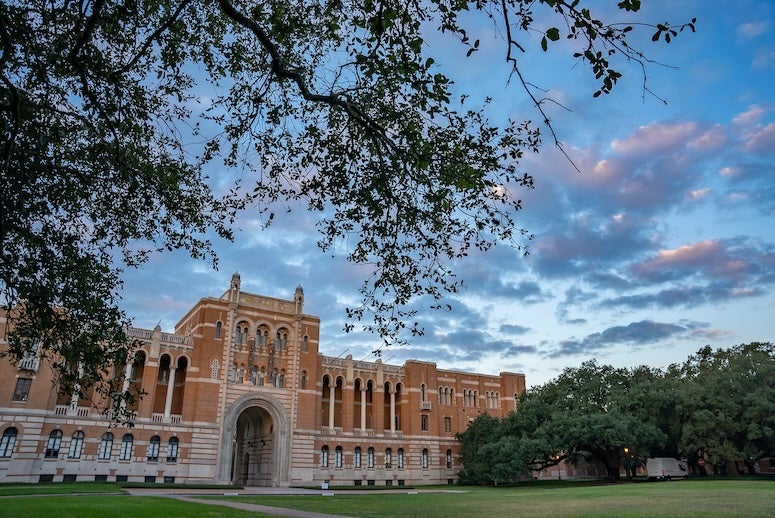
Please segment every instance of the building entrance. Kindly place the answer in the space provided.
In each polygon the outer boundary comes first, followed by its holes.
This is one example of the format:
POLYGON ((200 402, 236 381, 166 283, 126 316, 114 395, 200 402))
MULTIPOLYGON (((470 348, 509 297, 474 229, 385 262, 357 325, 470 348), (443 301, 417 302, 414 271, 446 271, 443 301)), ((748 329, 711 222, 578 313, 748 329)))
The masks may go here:
POLYGON ((234 438, 233 467, 233 479, 236 484, 248 486, 273 486, 273 478, 275 457, 274 453, 275 449, 274 428, 272 416, 264 409, 258 406, 251 406, 240 413, 237 421, 236 432, 234 438))

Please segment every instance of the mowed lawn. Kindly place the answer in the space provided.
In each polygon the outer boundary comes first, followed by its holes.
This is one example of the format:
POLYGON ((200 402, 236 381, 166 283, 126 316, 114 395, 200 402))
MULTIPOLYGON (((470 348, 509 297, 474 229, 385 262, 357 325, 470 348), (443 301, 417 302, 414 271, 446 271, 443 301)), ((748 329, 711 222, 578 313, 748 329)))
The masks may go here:
MULTIPOLYGON (((443 487, 437 492, 410 494, 413 490, 397 493, 361 491, 356 494, 285 496, 248 495, 216 498, 233 500, 245 504, 252 503, 363 518, 376 517, 454 517, 499 518, 503 516, 551 517, 584 516, 737 516, 745 517, 772 516, 775 505, 775 480, 709 480, 705 479, 672 482, 605 484, 593 485, 559 482, 552 484, 532 484, 511 488, 443 487)), ((121 489, 114 486, 116 494, 42 495, 13 496, 13 488, 0 486, 0 517, 28 517, 49 516, 58 518, 79 517, 153 517, 166 518, 189 517, 260 517, 273 516, 229 508, 162 497, 132 496, 117 493, 121 489)))
POLYGON ((654 516, 738 516, 742 517, 771 516, 775 515, 775 480, 689 480, 685 481, 584 485, 559 483, 544 485, 527 485, 513 488, 492 488, 456 487, 448 492, 408 494, 387 494, 376 492, 368 494, 294 497, 288 496, 240 496, 238 501, 364 518, 400 517, 404 518, 461 517, 496 518, 507 516, 543 517, 654 516))

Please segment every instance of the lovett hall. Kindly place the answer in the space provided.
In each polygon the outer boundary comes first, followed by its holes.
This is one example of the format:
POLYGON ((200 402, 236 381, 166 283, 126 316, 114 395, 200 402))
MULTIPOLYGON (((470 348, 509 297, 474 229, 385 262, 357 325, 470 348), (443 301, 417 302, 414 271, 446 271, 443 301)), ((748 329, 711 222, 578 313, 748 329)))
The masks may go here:
MULTIPOLYGON (((304 313, 304 292, 299 286, 292 301, 241 292, 239 274, 234 274, 228 290, 219 297, 203 298, 177 323, 174 333, 134 328, 128 334, 140 344, 127 368, 128 383, 145 394, 132 408, 137 414, 132 428, 116 427, 91 400, 61 393, 53 386, 50 366, 33 355, 16 364, 0 358, 0 483, 75 480, 205 483, 217 482, 259 486, 311 485, 326 482, 338 485, 405 485, 453 483, 459 470, 459 445, 455 437, 481 411, 500 417, 515 409, 517 398, 525 389, 524 374, 504 373, 496 376, 437 369, 436 363, 412 360, 396 365, 325 356, 319 332, 320 318, 304 313)), ((5 322, 0 322, 0 351, 6 349, 5 322)))

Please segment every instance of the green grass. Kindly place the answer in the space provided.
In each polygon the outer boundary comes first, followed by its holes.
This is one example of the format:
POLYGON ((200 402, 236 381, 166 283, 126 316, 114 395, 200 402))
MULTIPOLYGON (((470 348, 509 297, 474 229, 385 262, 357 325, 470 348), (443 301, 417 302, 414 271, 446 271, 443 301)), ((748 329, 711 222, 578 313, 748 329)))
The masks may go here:
POLYGON ((443 487, 439 491, 451 489, 456 492, 386 494, 382 493, 349 495, 291 497, 287 496, 239 496, 238 501, 364 518, 413 517, 423 518, 469 516, 592 517, 606 516, 627 517, 670 516, 737 516, 744 517, 771 516, 775 502, 775 481, 752 480, 692 481, 609 484, 545 484, 534 486, 530 484, 508 488, 443 487))
POLYGON ((60 496, 44 497, 36 496, 4 498, 0 500, 0 517, 7 518, 53 517, 60 518, 109 518, 113 517, 172 518, 212 518, 227 516, 231 518, 262 518, 276 516, 268 514, 256 513, 215 505, 206 505, 162 497, 145 497, 118 495, 110 496, 104 495, 98 496, 91 495, 87 496, 60 496))
MULTIPOLYGON (((605 484, 585 482, 569 482, 529 483, 509 488, 491 488, 448 486, 418 489, 434 489, 438 492, 408 494, 414 490, 405 487, 400 493, 391 494, 381 491, 348 494, 291 496, 247 495, 236 497, 207 497, 234 501, 244 504, 252 503, 363 518, 414 517, 422 518, 471 516, 489 518, 502 516, 569 517, 735 516, 746 517, 771 516, 775 498, 775 479, 765 480, 740 479, 730 480, 699 479, 671 482, 605 484)), ((121 485, 109 483, 54 483, 56 484, 0 485, 0 517, 33 517, 42 516, 90 518, 131 517, 168 518, 205 517, 267 517, 272 515, 192 502, 158 496, 101 495, 97 492, 121 493, 121 485)))
POLYGON ((123 492, 122 488, 118 483, 95 482, 77 482, 73 483, 39 483, 19 484, 15 483, 5 484, 0 484, 0 496, 46 495, 86 494, 119 493, 123 492))

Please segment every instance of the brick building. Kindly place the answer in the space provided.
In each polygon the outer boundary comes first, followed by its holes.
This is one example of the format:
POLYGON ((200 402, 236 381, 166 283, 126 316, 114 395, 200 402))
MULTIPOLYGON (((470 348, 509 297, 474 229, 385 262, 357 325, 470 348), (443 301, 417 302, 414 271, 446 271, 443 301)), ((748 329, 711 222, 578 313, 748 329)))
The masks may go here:
MULTIPOLYGON (((241 292, 239 274, 233 275, 229 289, 221 297, 201 299, 177 324, 174 333, 133 328, 128 333, 142 344, 126 369, 127 381, 146 395, 133 406, 137 417, 132 428, 114 427, 90 400, 59 394, 53 386, 50 367, 33 355, 16 365, 0 359, 0 433, 0 482, 26 482, 70 480, 209 482, 280 486, 318 483, 394 485, 450 483, 460 468, 456 435, 481 411, 500 417, 515 409, 516 399, 525 389, 524 374, 504 373, 494 376, 439 369, 431 362, 409 360, 402 366, 326 356, 320 353, 319 318, 303 313, 304 293, 300 286, 291 301, 241 292)), ((0 349, 8 347, 4 337, 0 337, 0 349)))

